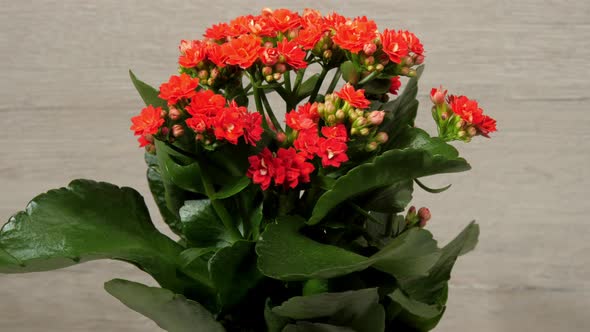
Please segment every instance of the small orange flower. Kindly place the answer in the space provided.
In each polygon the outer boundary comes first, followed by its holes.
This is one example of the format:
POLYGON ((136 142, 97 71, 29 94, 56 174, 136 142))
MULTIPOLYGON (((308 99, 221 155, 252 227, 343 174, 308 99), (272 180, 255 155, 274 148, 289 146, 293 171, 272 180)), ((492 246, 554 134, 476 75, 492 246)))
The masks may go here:
POLYGON ((306 53, 307 52, 303 51, 295 41, 288 41, 287 39, 283 39, 277 43, 277 49, 279 54, 285 58, 286 63, 294 69, 301 69, 307 67, 307 62, 305 61, 306 53))
POLYGON ((207 44, 202 41, 194 40, 189 45, 182 43, 180 47, 182 53, 179 57, 179 63, 182 67, 189 68, 195 67, 199 65, 203 61, 207 58, 207 44))
POLYGON ((395 63, 400 63, 402 58, 408 55, 408 47, 407 43, 402 34, 398 33, 394 30, 386 30, 381 34, 381 40, 383 47, 383 51, 388 55, 390 60, 395 63))
POLYGON ((365 44, 372 43, 377 36, 377 26, 375 22, 363 16, 347 22, 336 27, 336 32, 333 38, 334 43, 344 49, 356 54, 362 50, 365 44))
POLYGON ((135 136, 140 136, 138 140, 141 148, 153 142, 153 139, 146 138, 147 135, 156 135, 160 128, 165 122, 162 116, 162 107, 153 108, 152 104, 141 110, 140 114, 131 118, 132 124, 130 128, 134 133, 135 136))
POLYGON ((277 32, 285 32, 291 29, 295 29, 301 26, 301 18, 297 12, 294 12, 287 9, 279 9, 273 10, 267 9, 263 11, 262 16, 268 20, 269 25, 273 27, 277 32))
POLYGON ((365 90, 363 89, 355 90, 353 86, 349 82, 342 87, 340 91, 333 93, 337 96, 350 104, 352 107, 364 109, 369 107, 371 103, 366 98, 364 94, 365 90))
POLYGON ((420 41, 416 36, 415 34, 406 30, 399 30, 398 33, 406 43, 409 50, 410 51, 418 55, 423 55, 424 51, 423 45, 422 45, 420 41))
POLYGON ((226 58, 227 58, 226 63, 232 65, 237 65, 243 69, 249 68, 257 60, 261 47, 261 40, 259 37, 252 35, 243 35, 230 41, 222 46, 222 51, 226 58))
POLYGON ((199 85, 199 78, 193 78, 187 74, 184 73, 179 76, 175 75, 171 76, 168 83, 164 83, 160 86, 160 90, 159 97, 167 101, 168 105, 172 105, 176 104, 179 100, 183 99, 190 98, 196 94, 196 90, 199 85))

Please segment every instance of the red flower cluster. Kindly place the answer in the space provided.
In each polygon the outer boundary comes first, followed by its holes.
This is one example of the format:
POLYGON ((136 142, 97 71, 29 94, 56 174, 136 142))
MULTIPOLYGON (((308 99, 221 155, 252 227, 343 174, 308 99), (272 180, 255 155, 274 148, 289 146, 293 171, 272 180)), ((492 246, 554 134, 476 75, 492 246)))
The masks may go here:
POLYGON ((496 120, 488 116, 483 114, 483 111, 475 100, 471 100, 465 96, 456 96, 452 95, 448 97, 448 102, 451 109, 454 113, 458 115, 466 122, 474 126, 480 134, 489 138, 488 134, 496 131, 496 120))
POLYGON ((249 157, 250 166, 247 172, 247 176, 251 178, 253 182, 260 185, 263 190, 266 190, 273 181, 275 186, 283 186, 287 188, 295 188, 301 183, 306 183, 310 182, 310 174, 314 171, 314 167, 311 163, 307 162, 305 156, 291 147, 287 149, 283 148, 279 148, 275 156, 267 147, 258 155, 249 157))
POLYGON ((130 128, 136 136, 140 136, 138 140, 140 144, 140 147, 144 147, 153 141, 153 138, 151 136, 156 134, 165 121, 162 117, 162 107, 155 108, 151 105, 150 105, 143 109, 142 108, 140 115, 131 118, 132 124, 130 128))
POLYGON ((364 109, 369 107, 371 103, 365 96, 364 89, 355 90, 351 84, 347 83, 343 87, 340 91, 333 93, 337 96, 350 104, 352 107, 364 109))
POLYGON ((377 36, 377 31, 378 31, 376 23, 372 20, 369 20, 364 16, 355 19, 351 21, 349 20, 335 28, 335 34, 333 38, 334 43, 344 49, 356 54, 363 50, 364 46, 368 44, 374 43, 377 36))
POLYGON ((389 89, 389 93, 396 95, 398 94, 399 89, 401 86, 402 85, 399 76, 393 76, 395 77, 391 78, 391 84, 389 89))
POLYGON ((171 76, 168 83, 164 83, 160 86, 160 90, 159 97, 167 101, 169 105, 175 105, 178 101, 191 98, 196 94, 196 91, 199 85, 199 78, 193 78, 186 74, 182 74, 179 76, 175 75, 171 76))
POLYGON ((260 139, 263 131, 262 126, 262 116, 258 113, 249 113, 247 108, 238 106, 234 101, 227 106, 227 100, 221 95, 216 94, 210 90, 204 90, 197 92, 186 109, 191 116, 186 122, 187 126, 192 129, 198 134, 213 134, 217 140, 225 140, 233 144, 238 144, 239 137, 243 137, 246 143, 255 146, 260 139))

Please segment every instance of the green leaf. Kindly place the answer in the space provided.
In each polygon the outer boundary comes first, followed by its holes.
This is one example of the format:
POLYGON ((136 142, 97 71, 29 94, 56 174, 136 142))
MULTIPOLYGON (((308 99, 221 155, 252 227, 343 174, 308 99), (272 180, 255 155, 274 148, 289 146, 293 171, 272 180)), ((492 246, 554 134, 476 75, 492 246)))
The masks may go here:
POLYGON ((430 175, 444 173, 458 172, 470 169, 469 165, 464 159, 453 156, 435 155, 421 149, 405 149, 403 150, 390 150, 375 158, 373 162, 363 164, 354 168, 336 181, 331 189, 327 191, 318 199, 308 223, 312 225, 320 222, 328 213, 342 202, 373 190, 390 186, 399 182, 430 175))
POLYGON ((197 162, 188 158, 170 147, 164 142, 155 139, 156 152, 162 177, 165 181, 169 182, 185 190, 203 194, 205 193, 201 179, 201 171, 197 162))
POLYGON ((438 299, 445 295, 445 290, 450 279, 451 275, 451 271, 458 257, 466 253, 475 248, 479 232, 479 226, 472 221, 459 235, 442 249, 440 257, 430 271, 427 276, 403 281, 400 286, 411 298, 428 304, 432 304, 438 299))
POLYGON ((178 257, 182 247, 156 230, 150 219, 148 211, 140 194, 131 188, 124 187, 120 188, 111 184, 86 180, 75 180, 66 188, 52 190, 33 199, 24 210, 15 215, 0 229, 0 248, 4 254, 0 254, 0 273, 16 273, 46 271, 65 267, 81 262, 99 259, 115 259, 129 262, 149 273, 163 286, 174 290, 183 291, 186 282, 177 276, 178 257), (21 265, 9 264, 8 258, 13 257, 21 265))
POLYGON ((223 248, 217 251, 209 261, 209 267, 210 277, 218 291, 218 297, 221 305, 225 308, 238 304, 247 295, 250 290, 254 288, 263 277, 256 267, 256 256, 254 250, 254 243, 246 241, 237 241, 231 246, 223 248))
POLYGON ((434 328, 440 320, 445 310, 445 306, 438 304, 429 305, 412 299, 406 296, 401 290, 397 289, 393 293, 388 295, 393 302, 390 309, 397 311, 394 322, 391 324, 395 326, 403 325, 411 328, 416 331, 428 331, 434 328))
POLYGON ((390 139, 384 146, 385 149, 389 149, 392 144, 397 141, 397 137, 399 133, 408 127, 413 127, 417 112, 419 103, 416 99, 418 90, 417 83, 424 69, 423 64, 417 68, 417 75, 409 80, 402 94, 401 94, 394 100, 384 104, 381 108, 387 111, 383 122, 379 130, 389 133, 390 139))
POLYGON ((310 296, 294 297, 288 300, 281 305, 272 309, 273 312, 281 316, 297 320, 304 320, 324 318, 328 318, 328 323, 343 326, 349 326, 353 328, 353 331, 362 332, 383 332, 385 323, 385 315, 383 307, 379 303, 379 296, 376 288, 365 289, 335 293, 324 293, 310 296))
POLYGON ((281 332, 358 332, 349 327, 339 326, 328 324, 320 323, 302 322, 298 322, 295 324, 290 324, 285 327, 281 332))
POLYGON ((162 177, 157 160, 156 156, 146 152, 145 155, 145 161, 148 166, 146 175, 150 191, 164 221, 171 229, 175 233, 180 236, 182 236, 182 227, 178 212, 184 201, 185 196, 183 191, 179 188, 174 188, 175 186, 169 183, 165 183, 162 177))
POLYGON ((413 184, 412 180, 404 180, 385 188, 378 189, 367 194, 359 198, 359 206, 366 210, 387 213, 395 213, 403 211, 410 202, 412 198, 413 188, 413 184))
POLYGON ((281 332, 285 326, 289 323, 289 319, 280 316, 274 313, 271 306, 270 299, 267 299, 265 305, 264 316, 267 329, 268 332, 281 332))
POLYGON ((241 176, 238 180, 223 187, 218 191, 216 192, 215 197, 217 199, 223 199, 228 198, 237 194, 243 190, 251 183, 250 179, 246 176, 241 176))
POLYGON ((401 131, 399 136, 392 148, 401 149, 409 148, 420 149, 427 151, 434 155, 439 155, 446 156, 449 158, 457 158, 459 154, 456 148, 437 137, 430 137, 430 135, 423 130, 418 128, 406 128, 401 131))
POLYGON ((350 251, 331 245, 319 243, 298 232, 303 223, 303 218, 290 216, 280 219, 277 223, 268 225, 256 247, 256 251, 259 257, 258 266, 263 275, 282 280, 307 280, 316 278, 323 279, 336 277, 363 270, 371 266, 391 274, 400 279, 426 275, 439 256, 438 248, 430 233, 420 228, 416 228, 404 233, 390 242, 385 248, 370 257, 362 256, 350 251))
POLYGON ((180 215, 182 223, 182 230, 184 235, 191 246, 196 247, 223 247, 232 244, 231 236, 224 226, 221 220, 216 213, 209 199, 202 200, 196 200, 186 201, 184 206, 180 210, 180 215))
POLYGON ((159 91, 142 81, 138 79, 130 69, 129 74, 132 82, 141 97, 146 105, 152 105, 155 107, 161 107, 164 109, 168 109, 166 101, 158 97, 159 91))
POLYGON ((303 82, 299 88, 297 95, 298 100, 301 100, 311 95, 312 91, 313 91, 318 80, 320 75, 316 73, 303 82))
POLYGON ((419 317, 428 319, 433 318, 440 314, 442 311, 442 306, 438 305, 429 305, 412 299, 408 297, 399 289, 396 289, 393 293, 388 295, 392 300, 399 305, 410 314, 419 317))
POLYGON ((105 283, 105 290, 110 294, 118 299, 129 308, 153 320, 158 326, 167 331, 172 332, 192 332, 196 331, 219 332, 224 332, 225 330, 221 324, 215 320, 211 313, 198 303, 187 299, 183 296, 172 292, 166 289, 151 287, 138 283, 120 279, 115 279, 105 283))
POLYGON ((346 82, 350 82, 352 78, 358 78, 358 73, 353 62, 349 61, 346 61, 341 64, 340 68, 342 73, 342 77, 346 82))
POLYGON ((430 188, 417 179, 414 179, 414 180, 418 185, 419 187, 428 192, 434 194, 441 193, 447 190, 451 187, 451 184, 441 188, 430 188))
POLYGON ((365 89, 365 93, 370 94, 376 95, 380 95, 384 94, 388 92, 391 85, 391 80, 389 79, 374 79, 361 86, 362 89, 365 89))

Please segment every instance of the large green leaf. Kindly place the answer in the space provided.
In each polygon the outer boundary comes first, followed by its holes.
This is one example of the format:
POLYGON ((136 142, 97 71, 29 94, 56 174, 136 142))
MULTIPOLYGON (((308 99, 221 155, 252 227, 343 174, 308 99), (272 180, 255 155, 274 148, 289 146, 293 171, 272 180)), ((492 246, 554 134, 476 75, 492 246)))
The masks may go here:
POLYGON ((267 299, 265 303, 264 317, 267 329, 268 332, 281 332, 285 326, 291 321, 287 318, 280 316, 272 311, 270 299, 267 299))
POLYGON ((383 308, 379 303, 379 296, 376 288, 358 290, 335 293, 324 293, 310 296, 294 297, 288 300, 281 305, 272 309, 275 314, 296 320, 326 319, 328 323, 340 326, 347 326, 351 327, 353 331, 362 332, 383 332, 385 325, 385 316, 383 308))
POLYGON ((181 188, 192 192, 204 194, 205 192, 201 179, 201 170, 198 163, 170 147, 164 142, 157 140, 155 142, 157 156, 162 178, 166 181, 171 183, 181 188))
POLYGON ((403 325, 411 328, 417 331, 429 331, 437 325, 445 310, 445 306, 438 304, 426 304, 407 297, 399 288, 392 293, 387 296, 392 300, 392 301, 390 310, 396 311, 395 319, 392 325, 397 326, 403 325))
POLYGON ((146 176, 150 190, 162 217, 164 221, 171 229, 175 233, 180 236, 182 236, 182 227, 179 216, 179 210, 185 200, 186 196, 184 191, 170 183, 164 182, 160 170, 156 156, 146 152, 145 155, 145 160, 148 167, 146 176))
POLYGON ((479 233, 479 226, 472 221, 459 235, 442 249, 440 258, 425 277, 416 278, 402 281, 400 286, 412 299, 429 304, 435 303, 439 299, 446 296, 445 291, 447 284, 451 276, 451 271, 458 257, 459 256, 466 253, 475 248, 479 233))
POLYGON ((210 200, 206 199, 196 200, 186 201, 184 206, 180 210, 180 216, 182 223, 182 231, 191 247, 222 247, 231 244, 231 236, 226 229, 211 204, 210 200))
POLYGON ((450 158, 457 158, 459 154, 456 148, 437 137, 432 137, 425 131, 419 128, 408 127, 401 131, 399 136, 392 146, 392 148, 401 149, 409 148, 420 149, 427 151, 434 155, 441 155, 450 158))
POLYGON ((375 190, 359 197, 359 204, 364 210, 386 213, 395 213, 403 211, 410 202, 412 198, 413 188, 413 181, 411 179, 398 182, 388 187, 375 190))
POLYGON ((297 93, 297 97, 300 101, 301 100, 311 95, 312 92, 318 80, 320 75, 316 73, 303 82, 299 88, 297 93))
POLYGON ((15 273, 43 271, 61 268, 85 261, 108 258, 130 262, 152 275, 162 286, 179 291, 184 290, 185 282, 177 276, 178 256, 183 248, 156 230, 150 219, 149 214, 142 197, 135 190, 125 187, 120 188, 111 184, 86 180, 75 180, 66 188, 52 190, 33 199, 25 210, 14 215, 0 230, 0 248, 4 254, 0 255, 0 272, 15 273), (11 264, 4 257, 13 258, 18 261, 18 265, 11 264))
POLYGON ((209 267, 210 277, 214 284, 218 292, 218 299, 223 308, 227 308, 239 303, 257 284, 263 277, 256 267, 256 255, 254 251, 254 243, 246 241, 237 241, 231 246, 226 247, 219 250, 213 255, 209 261, 209 267))
POLYGON ((129 74, 133 84, 146 105, 152 105, 155 107, 161 107, 167 110, 167 102, 164 100, 158 97, 159 91, 142 81, 138 79, 130 69, 129 74))
POLYGON ((393 185, 399 182, 430 175, 442 173, 460 172, 470 169, 469 165, 464 159, 453 156, 442 155, 438 154, 434 155, 425 150, 408 148, 403 150, 390 150, 375 158, 373 162, 363 164, 352 169, 345 175, 336 180, 332 188, 326 192, 318 199, 308 223, 313 225, 319 223, 333 209, 339 204, 368 192, 393 185))
POLYGON ((322 323, 302 322, 298 322, 295 324, 290 324, 285 327, 281 332, 358 332, 353 329, 349 327, 335 325, 322 323))
POLYGON ((115 279, 105 283, 105 290, 118 299, 129 308, 151 319, 159 326, 163 329, 170 332, 192 332, 196 331, 219 332, 224 332, 225 330, 221 324, 215 320, 211 313, 198 303, 187 299, 183 295, 175 294, 169 290, 155 287, 149 287, 139 283, 119 279, 115 279))
POLYGON ((404 233, 391 241, 388 245, 371 257, 366 257, 336 246, 319 243, 298 232, 304 221, 298 217, 283 217, 277 223, 268 225, 256 247, 256 251, 259 257, 258 266, 262 273, 270 277, 283 280, 307 280, 316 278, 325 279, 344 275, 373 266, 378 269, 391 274, 399 279, 406 279, 411 277, 424 276, 436 261, 440 254, 431 234, 425 230, 416 228, 404 233))

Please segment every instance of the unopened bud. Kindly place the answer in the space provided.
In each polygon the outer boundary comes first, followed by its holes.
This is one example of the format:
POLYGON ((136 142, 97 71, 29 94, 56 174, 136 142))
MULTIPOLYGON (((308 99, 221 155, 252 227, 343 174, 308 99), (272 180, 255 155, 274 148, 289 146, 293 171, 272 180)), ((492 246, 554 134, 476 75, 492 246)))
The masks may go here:
POLYGON ((172 135, 177 138, 183 136, 185 131, 184 130, 183 126, 179 124, 177 124, 172 127, 172 135))
POLYGON ((155 142, 154 141, 154 138, 152 134, 146 134, 148 135, 144 135, 145 140, 151 143, 155 142))
POLYGON ((359 132, 359 130, 357 128, 353 127, 352 127, 350 131, 350 135, 353 136, 357 135, 359 132))
POLYGON ((416 209, 415 206, 411 206, 408 210, 408 214, 414 214, 416 213, 416 209))
POLYGON ((370 130, 369 129, 365 127, 366 128, 363 128, 359 130, 359 134, 363 136, 367 136, 370 132, 370 130))
POLYGON ((418 210, 419 226, 421 227, 425 227, 427 223, 431 218, 431 214, 428 208, 424 207, 422 207, 418 210))
POLYGON ((160 117, 163 118, 165 118, 167 116, 167 112, 166 110, 162 110, 160 113, 160 117))
POLYGON ((474 137, 477 133, 477 129, 475 127, 471 126, 467 128, 467 132, 470 137, 474 137))
POLYGON ((461 119, 461 120, 458 121, 455 126, 456 126, 457 129, 461 128, 465 125, 465 121, 461 119))
POLYGON ((367 123, 367 122, 366 118, 362 117, 358 117, 354 122, 352 126, 357 128, 361 128, 365 126, 367 123))
POLYGON ((383 71, 384 70, 384 66, 382 64, 378 64, 375 66, 375 70, 379 72, 383 71))
POLYGON ((333 114, 332 114, 328 116, 326 120, 327 123, 332 124, 336 123, 336 116, 333 114))
POLYGON ((155 154, 156 152, 156 148, 154 144, 147 144, 145 147, 146 152, 150 153, 151 154, 155 154))
POLYGON ((294 39, 298 37, 299 31, 298 29, 290 29, 288 33, 288 37, 290 40, 294 39))
POLYGON ((279 72, 273 74, 273 79, 277 81, 281 79, 282 78, 282 74, 279 72))
POLYGON ((273 74, 273 68, 268 66, 264 66, 266 67, 263 67, 262 71, 262 75, 265 76, 265 77, 273 74))
POLYGON ((441 105, 444 103, 447 92, 447 90, 444 90, 442 86, 438 87, 440 88, 434 88, 431 90, 430 97, 432 102, 436 105, 441 105))
POLYGON ((441 115, 441 119, 443 120, 447 120, 449 116, 449 114, 445 111, 446 112, 442 112, 441 115))
POLYGON ((466 132, 462 130, 458 132, 457 135, 459 138, 465 137, 466 136, 466 132))
POLYGON ((273 75, 267 75, 265 78, 266 81, 268 82, 272 82, 274 80, 273 75))
POLYGON ((422 55, 418 55, 415 59, 414 61, 416 65, 420 65, 420 64, 424 63, 424 56, 422 55))
POLYGON ((281 74, 287 71, 287 66, 283 63, 279 63, 275 65, 275 69, 277 73, 281 73, 281 74))
POLYGON ((375 70, 375 66, 371 65, 369 65, 368 67, 367 65, 367 69, 369 72, 373 72, 375 70))
POLYGON ((383 54, 379 56, 378 59, 379 64, 386 66, 390 61, 389 56, 387 54, 383 54))
POLYGON ((330 102, 326 102, 325 105, 325 113, 326 115, 330 115, 335 114, 336 110, 336 108, 334 104, 330 102))
POLYGON ((181 112, 177 109, 175 108, 171 108, 168 113, 168 117, 172 120, 175 121, 179 120, 181 116, 181 112))
POLYGON ((382 144, 387 142, 389 138, 388 134, 385 132, 379 132, 375 137, 375 139, 377 142, 382 144))
POLYGON ((374 43, 367 43, 369 44, 365 44, 363 48, 363 51, 365 54, 370 56, 370 55, 374 54, 377 49, 377 45, 374 43))
POLYGON ((277 132, 276 139, 277 141, 282 144, 284 141, 285 143, 285 141, 287 137, 285 133, 281 132, 279 132, 278 134, 277 132))
POLYGON ((198 78, 201 80, 207 80, 209 77, 209 72, 206 70, 200 70, 198 74, 198 78))
POLYGON ((378 143, 376 142, 369 142, 366 146, 366 150, 370 152, 375 151, 378 147, 378 143))
POLYGON ((200 133, 198 133, 197 135, 196 133, 195 139, 198 143, 199 142, 204 140, 204 135, 200 133))
POLYGON ((323 58, 326 60, 328 60, 332 58, 333 52, 330 50, 325 50, 322 54, 323 58))
POLYGON ((161 130, 161 134, 165 136, 167 136, 169 132, 169 129, 166 127, 162 127, 161 130))
POLYGON ((400 74, 405 76, 409 76, 410 70, 411 69, 407 67, 403 67, 400 72, 400 74))
POLYGON ((365 58, 364 63, 366 66, 373 65, 375 62, 375 58, 372 56, 368 56, 370 57, 365 58))
POLYGON ((356 119, 358 119, 359 116, 358 116, 356 112, 349 112, 349 119, 350 123, 354 123, 356 119))
POLYGON ((281 54, 280 56, 279 54, 278 61, 280 63, 285 63, 287 60, 285 56, 286 55, 281 54))
POLYGON ((376 126, 380 125, 383 121, 384 120, 385 112, 383 111, 373 111, 368 114, 368 119, 371 124, 376 126))
POLYGON ((318 106, 317 111, 318 109, 318 113, 321 117, 322 116, 325 114, 325 104, 323 103, 319 103, 318 106))
POLYGON ((274 46, 274 44, 272 42, 268 41, 264 43, 263 46, 265 48, 273 48, 274 46))
POLYGON ((346 117, 347 113, 343 110, 342 109, 338 109, 335 114, 336 119, 339 121, 343 121, 346 117))
POLYGON ((218 77, 220 73, 218 68, 213 68, 210 73, 210 77, 214 79, 218 77))
POLYGON ((409 71, 407 75, 409 77, 416 77, 417 73, 416 70, 412 69, 410 70, 409 71))
POLYGON ((404 64, 404 65, 409 67, 413 66, 414 62, 412 58, 413 57, 407 56, 402 59, 402 64, 404 64))

